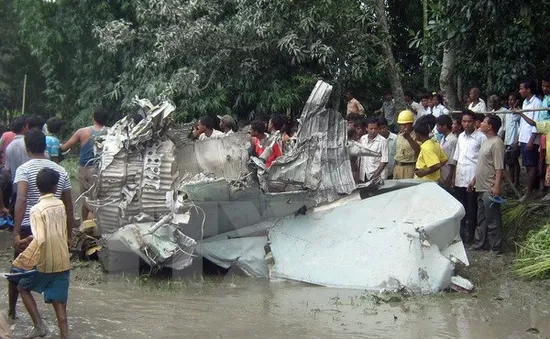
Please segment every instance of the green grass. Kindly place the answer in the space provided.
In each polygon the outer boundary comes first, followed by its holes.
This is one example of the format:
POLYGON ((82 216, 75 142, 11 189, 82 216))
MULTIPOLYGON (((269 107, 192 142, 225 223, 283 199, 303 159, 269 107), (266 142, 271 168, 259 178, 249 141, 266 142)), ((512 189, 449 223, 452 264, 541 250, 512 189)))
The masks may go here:
POLYGON ((71 182, 79 180, 78 179, 78 168, 79 164, 78 163, 78 158, 74 157, 68 157, 70 158, 65 158, 59 165, 63 166, 70 176, 71 182))
POLYGON ((509 200, 508 203, 503 206, 502 215, 504 237, 505 241, 511 244, 518 244, 525 240, 530 232, 538 230, 542 226, 548 224, 550 221, 550 204, 546 202, 534 201, 520 203, 516 201, 509 200))
POLYGON ((520 277, 528 279, 544 279, 550 277, 550 225, 545 225, 540 230, 530 232, 525 240, 520 244, 515 263, 516 272, 520 277))

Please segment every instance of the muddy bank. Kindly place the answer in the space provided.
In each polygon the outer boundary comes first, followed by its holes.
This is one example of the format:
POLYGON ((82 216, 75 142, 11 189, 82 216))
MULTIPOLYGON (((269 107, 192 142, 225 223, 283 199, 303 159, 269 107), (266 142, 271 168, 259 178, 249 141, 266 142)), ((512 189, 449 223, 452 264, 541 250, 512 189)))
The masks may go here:
MULTIPOLYGON (((498 338, 544 338, 550 336, 550 284, 522 282, 512 277, 512 255, 494 257, 486 253, 469 253, 473 265, 462 273, 476 283, 477 293, 470 295, 449 293, 436 296, 406 298, 399 302, 386 303, 378 301, 368 294, 360 291, 324 288, 289 282, 271 282, 233 276, 200 278, 173 281, 169 283, 150 279, 102 274, 96 263, 77 264, 72 273, 69 307, 70 325, 73 338, 256 338, 498 338)), ((30 320, 23 307, 19 305, 20 318, 13 323, 14 333, 18 339, 30 329, 30 320)), ((1 231, 0 264, 3 271, 8 268, 12 253, 6 240, 12 235, 1 231)), ((56 333, 55 317, 51 309, 40 303, 38 304, 52 333, 56 333)), ((3 291, 0 297, 3 311, 7 304, 6 295, 3 291)), ((0 289, 6 291, 6 281, 1 280, 0 289)))

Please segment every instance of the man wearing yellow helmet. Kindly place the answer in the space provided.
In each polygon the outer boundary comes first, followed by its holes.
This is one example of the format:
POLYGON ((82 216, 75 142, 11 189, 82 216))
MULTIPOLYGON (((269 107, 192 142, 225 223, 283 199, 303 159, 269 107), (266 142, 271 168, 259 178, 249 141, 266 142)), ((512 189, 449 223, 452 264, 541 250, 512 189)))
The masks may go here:
POLYGON ((410 179, 414 178, 414 173, 417 157, 420 152, 420 144, 415 139, 415 135, 413 131, 414 115, 411 111, 405 110, 401 112, 400 111, 397 122, 400 130, 396 142, 395 165, 393 175, 393 179, 410 179))

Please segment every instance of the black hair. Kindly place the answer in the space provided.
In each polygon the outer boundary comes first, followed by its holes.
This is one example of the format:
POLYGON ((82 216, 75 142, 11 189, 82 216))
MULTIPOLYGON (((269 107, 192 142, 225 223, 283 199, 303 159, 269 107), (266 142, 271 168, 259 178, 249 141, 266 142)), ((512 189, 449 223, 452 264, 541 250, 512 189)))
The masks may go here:
POLYGON ((541 80, 546 82, 550 82, 550 72, 545 72, 547 73, 544 73, 541 80))
POLYGON ((465 116, 466 115, 470 116, 473 120, 476 120, 476 113, 470 110, 463 110, 461 114, 461 116, 465 116))
POLYGON ((58 172, 51 168, 46 167, 41 169, 37 175, 36 180, 36 184, 38 189, 41 194, 55 193, 56 187, 59 181, 60 176, 58 172))
POLYGON ((436 124, 439 125, 445 126, 450 129, 452 128, 452 120, 450 116, 444 114, 439 116, 438 116, 436 120, 436 124))
POLYGON ((432 114, 426 114, 417 119, 416 123, 422 123, 426 124, 432 129, 435 127, 436 123, 436 117, 432 114))
POLYGON ((436 97, 441 105, 442 103, 443 105, 443 97, 439 94, 433 94, 432 98, 433 97, 436 97))
POLYGON ((485 119, 485 115, 484 114, 476 113, 474 117, 475 120, 481 122, 485 119))
POLYGON ((481 90, 477 87, 473 87, 473 88, 470 89, 475 91, 474 92, 478 95, 476 96, 479 96, 481 95, 481 90))
POLYGON ((428 99, 426 100, 430 99, 430 95, 425 93, 420 96, 421 100, 424 99, 428 99))
POLYGON ((492 126, 492 128, 496 134, 498 132, 502 125, 502 123, 501 118, 496 115, 492 114, 490 115, 489 115, 485 118, 488 120, 488 124, 492 126))
POLYGON ((526 79, 522 81, 521 84, 523 84, 524 88, 529 89, 530 89, 532 94, 534 95, 537 94, 537 84, 534 79, 526 79))
POLYGON ((358 120, 362 118, 362 115, 357 113, 351 113, 347 115, 346 119, 349 121, 353 121, 353 122, 358 120))
POLYGON ((354 96, 354 94, 355 94, 353 90, 349 89, 346 91, 346 94, 351 94, 349 95, 354 96))
POLYGON ((431 129, 429 125, 421 121, 417 121, 414 125, 413 129, 415 133, 415 134, 426 137, 430 137, 429 136, 431 129))
POLYGON ((96 123, 102 126, 105 126, 108 120, 109 116, 109 111, 108 109, 104 107, 99 107, 101 108, 97 108, 94 112, 93 118, 96 123))
POLYGON ((42 130, 45 124, 45 121, 41 116, 37 115, 31 115, 26 121, 29 129, 37 129, 42 130))
POLYGON ((22 116, 14 118, 11 124, 11 131, 17 134, 21 134, 23 132, 22 131, 26 125, 26 121, 25 117, 22 116))
POLYGON ((394 96, 393 95, 393 94, 391 90, 387 90, 385 91, 384 92, 384 96, 389 94, 390 95, 394 96))
POLYGON ((509 96, 514 96, 516 100, 516 101, 520 101, 521 97, 519 93, 516 91, 512 91, 508 94, 507 98, 509 98, 509 96))
POLYGON ((387 120, 384 116, 380 116, 378 119, 378 125, 381 126, 388 126, 388 122, 387 120))
POLYGON ((48 132, 52 133, 53 134, 58 134, 60 131, 63 124, 62 120, 56 117, 51 117, 53 118, 48 119, 46 124, 47 126, 48 132))
POLYGON ((372 117, 368 119, 366 125, 368 126, 370 124, 377 124, 375 125, 379 126, 379 122, 378 118, 374 117, 372 117))
POLYGON ((412 91, 408 91, 410 90, 406 91, 405 90, 404 95, 410 97, 412 99, 414 99, 414 93, 413 95, 412 91))
POLYGON ((275 130, 281 130, 284 126, 286 122, 286 119, 284 115, 280 114, 273 114, 272 116, 271 114, 270 120, 275 130))
POLYGON ((367 123, 367 119, 365 117, 361 117, 361 118, 355 121, 354 123, 354 127, 357 128, 361 128, 365 129, 368 125, 367 123))
POLYGON ((44 134, 41 130, 34 128, 25 134, 24 140, 25 142, 26 148, 29 153, 36 154, 43 154, 46 149, 46 138, 44 134))
POLYGON ((265 121, 255 120, 251 122, 251 130, 255 131, 260 134, 264 134, 266 132, 265 121))
POLYGON ((215 124, 214 119, 210 116, 204 116, 200 118, 199 117, 199 121, 202 125, 206 126, 206 128, 214 130, 213 129, 215 128, 215 124))
POLYGON ((349 128, 347 131, 347 136, 348 140, 351 140, 355 138, 357 134, 357 132, 355 128, 349 128))

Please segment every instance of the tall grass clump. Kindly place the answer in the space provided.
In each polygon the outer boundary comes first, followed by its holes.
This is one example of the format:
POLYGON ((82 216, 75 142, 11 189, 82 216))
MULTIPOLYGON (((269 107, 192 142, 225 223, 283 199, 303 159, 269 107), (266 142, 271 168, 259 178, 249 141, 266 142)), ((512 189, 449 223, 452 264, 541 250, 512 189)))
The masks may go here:
POLYGON ((516 273, 521 277, 527 279, 544 279, 550 277, 550 225, 545 225, 539 230, 530 232, 526 238, 518 247, 518 251, 515 263, 516 273))

